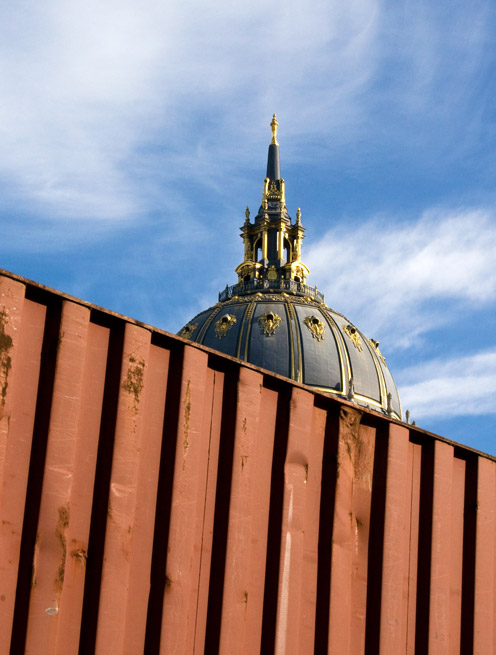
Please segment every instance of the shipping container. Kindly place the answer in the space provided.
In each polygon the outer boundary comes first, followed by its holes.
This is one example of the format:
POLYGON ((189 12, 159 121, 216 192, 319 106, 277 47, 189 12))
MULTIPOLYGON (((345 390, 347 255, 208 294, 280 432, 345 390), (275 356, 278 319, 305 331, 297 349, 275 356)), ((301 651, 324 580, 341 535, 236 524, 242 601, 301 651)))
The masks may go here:
POLYGON ((203 347, 2 271, 0 277, 0 621, 0 653, 62 655, 77 654, 307 654, 488 654, 496 652, 495 616, 496 464, 494 458, 203 347))

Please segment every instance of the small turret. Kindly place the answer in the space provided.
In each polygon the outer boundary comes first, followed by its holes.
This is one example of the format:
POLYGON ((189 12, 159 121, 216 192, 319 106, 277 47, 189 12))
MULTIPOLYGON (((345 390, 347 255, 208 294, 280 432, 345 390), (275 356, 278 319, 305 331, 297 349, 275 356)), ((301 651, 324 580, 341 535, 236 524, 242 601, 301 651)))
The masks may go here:
POLYGON ((308 294, 308 288, 303 289, 309 272, 307 267, 301 262, 301 242, 304 236, 304 229, 301 224, 301 212, 298 207, 296 221, 293 225, 286 207, 284 181, 280 173, 279 145, 277 141, 278 122, 275 113, 270 124, 272 131, 272 140, 269 146, 267 164, 267 175, 264 181, 261 206, 252 224, 249 218, 249 211, 245 212, 246 220, 240 231, 244 242, 244 260, 236 269, 239 282, 235 289, 238 295, 260 288, 287 290, 296 293, 308 294))

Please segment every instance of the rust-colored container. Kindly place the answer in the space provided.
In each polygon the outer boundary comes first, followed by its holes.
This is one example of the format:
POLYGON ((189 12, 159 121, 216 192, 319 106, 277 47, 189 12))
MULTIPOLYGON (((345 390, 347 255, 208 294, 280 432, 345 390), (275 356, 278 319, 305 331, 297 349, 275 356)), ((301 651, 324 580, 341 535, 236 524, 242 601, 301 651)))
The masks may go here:
POLYGON ((496 466, 495 459, 216 353, 165 333, 3 272, 0 277, 0 654, 198 654, 409 653, 496 653, 495 614, 496 466))

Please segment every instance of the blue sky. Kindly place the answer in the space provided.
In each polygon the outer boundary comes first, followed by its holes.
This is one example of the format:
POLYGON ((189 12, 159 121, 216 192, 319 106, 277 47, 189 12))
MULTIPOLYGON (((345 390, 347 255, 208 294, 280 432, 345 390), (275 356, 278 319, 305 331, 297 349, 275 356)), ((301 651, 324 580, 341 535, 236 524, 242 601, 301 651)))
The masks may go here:
POLYGON ((218 290, 235 281, 234 269, 244 254, 239 234, 246 204, 255 212, 260 204, 272 112, 278 114, 282 169, 290 215, 300 206, 306 233, 302 258, 311 270, 309 282, 325 292, 327 305, 343 313, 369 337, 377 339, 398 385, 403 405, 421 427, 496 455, 496 93, 495 4, 490 2, 346 0, 265 2, 133 1, 19 0, 0 9, 0 267, 174 333, 200 310, 216 303, 218 290))

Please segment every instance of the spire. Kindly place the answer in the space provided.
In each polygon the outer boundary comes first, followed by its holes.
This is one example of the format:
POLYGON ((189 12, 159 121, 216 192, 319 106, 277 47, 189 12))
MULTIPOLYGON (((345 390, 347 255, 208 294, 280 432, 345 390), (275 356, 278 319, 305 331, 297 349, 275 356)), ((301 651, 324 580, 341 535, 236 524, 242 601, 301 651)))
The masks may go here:
POLYGON ((237 294, 251 293, 256 290, 289 292, 302 295, 308 294, 310 288, 306 284, 306 279, 309 273, 308 269, 301 260, 301 245, 305 231, 301 223, 301 211, 298 207, 296 215, 296 222, 292 223, 285 204, 284 179, 280 177, 279 146, 277 139, 277 131, 278 123, 275 113, 270 124, 272 131, 272 140, 269 146, 267 172, 263 187, 262 202, 252 224, 249 209, 245 210, 245 221, 241 229, 244 246, 244 260, 235 270, 238 275, 238 285, 235 285, 237 294))
POLYGON ((273 181, 281 179, 280 170, 279 149, 279 145, 276 139, 278 123, 274 113, 270 125, 272 129, 272 140, 269 146, 266 177, 273 181))

